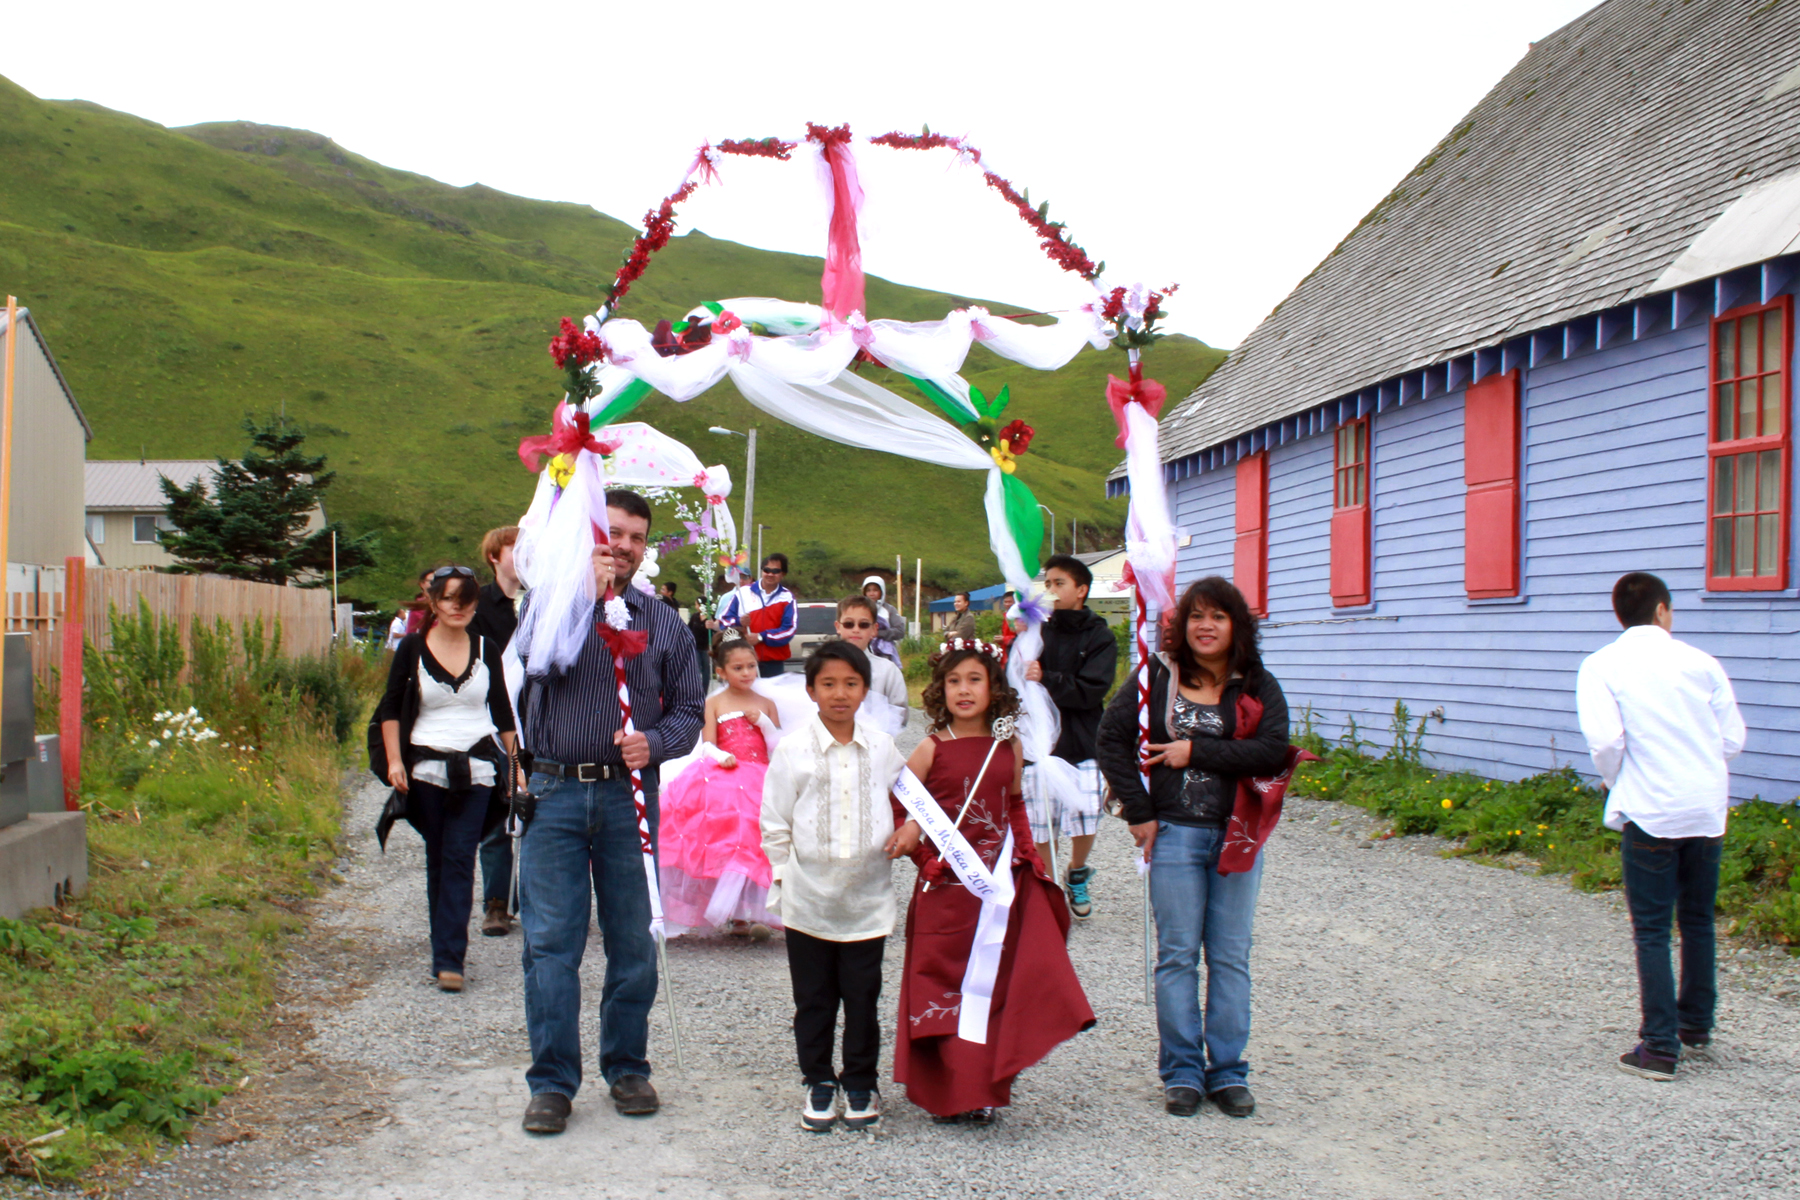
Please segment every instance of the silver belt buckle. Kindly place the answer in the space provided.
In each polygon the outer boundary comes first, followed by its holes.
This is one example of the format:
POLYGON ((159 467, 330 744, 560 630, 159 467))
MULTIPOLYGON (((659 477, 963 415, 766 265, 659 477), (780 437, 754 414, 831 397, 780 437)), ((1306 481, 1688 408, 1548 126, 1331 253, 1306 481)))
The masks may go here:
POLYGON ((600 781, 605 778, 605 769, 602 764, 584 763, 576 765, 576 775, 578 782, 588 783, 600 781), (587 772, 591 769, 599 773, 591 776, 587 772))

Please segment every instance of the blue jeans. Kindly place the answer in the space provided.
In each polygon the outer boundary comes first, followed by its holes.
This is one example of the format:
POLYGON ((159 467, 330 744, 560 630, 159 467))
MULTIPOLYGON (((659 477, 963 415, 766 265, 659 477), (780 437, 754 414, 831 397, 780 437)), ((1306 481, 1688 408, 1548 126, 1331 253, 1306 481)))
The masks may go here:
MULTIPOLYGON (((529 783, 539 802, 519 848, 520 915, 526 1020, 533 1061, 526 1075, 530 1093, 552 1092, 575 1098, 583 1078, 579 1030, 581 1001, 579 973, 588 937, 590 878, 606 960, 599 1019, 601 1076, 610 1084, 626 1074, 651 1075, 647 1054, 647 1021, 658 987, 655 942, 649 930, 652 911, 628 779, 586 783, 535 773, 529 783)), ((654 769, 644 772, 649 825, 654 839, 658 822, 654 769)))
POLYGON ((510 890, 513 861, 512 842, 502 821, 480 844, 479 856, 484 888, 484 906, 495 901, 505 904, 510 902, 510 890))
POLYGON ((490 796, 490 787, 475 787, 459 799, 456 794, 429 783, 412 780, 406 815, 424 839, 426 852, 426 882, 433 976, 445 972, 464 973, 476 853, 490 796))
POLYGON ((1711 1032, 1716 1008, 1715 911, 1723 837, 1655 838, 1628 821, 1622 834, 1621 853, 1625 893, 1633 929, 1641 997, 1640 1039, 1654 1053, 1672 1058, 1680 1055, 1679 1031, 1711 1032), (1671 962, 1671 919, 1679 923, 1681 935, 1681 965, 1679 995, 1671 962))
POLYGON ((1159 1071, 1165 1087, 1186 1086, 1207 1093, 1246 1082, 1250 1066, 1243 1057, 1251 1023, 1249 966, 1254 915, 1264 861, 1260 852, 1251 871, 1222 876, 1216 871, 1224 830, 1159 822, 1149 878, 1158 939, 1155 990, 1160 1047, 1159 1071), (1204 1016, 1199 1005, 1198 968, 1203 951, 1207 968, 1207 989, 1204 1016))

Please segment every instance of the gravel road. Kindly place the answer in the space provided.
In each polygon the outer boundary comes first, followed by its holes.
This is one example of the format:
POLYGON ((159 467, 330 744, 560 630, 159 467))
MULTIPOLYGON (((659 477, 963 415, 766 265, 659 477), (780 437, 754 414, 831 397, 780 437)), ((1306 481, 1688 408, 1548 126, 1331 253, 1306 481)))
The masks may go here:
MULTIPOLYGON (((1253 968, 1255 1023, 1249 1054, 1258 1113, 1234 1122, 1208 1106, 1188 1121, 1161 1112, 1153 1016, 1143 999, 1141 906, 1124 827, 1109 821, 1096 851, 1095 918, 1073 930, 1071 951, 1100 1023, 1022 1077, 1012 1107, 993 1128, 935 1127, 892 1086, 879 1133, 801 1133, 783 942, 678 939, 670 948, 688 1069, 677 1072, 660 1001, 650 1035, 664 1111, 637 1121, 617 1116, 592 1078, 564 1136, 534 1140, 520 1131, 526 1059, 517 940, 473 938, 465 993, 444 995, 427 982, 421 844, 402 827, 382 857, 369 831, 382 796, 372 785, 353 794, 348 828, 359 832, 341 884, 320 906, 312 940, 322 953, 292 985, 293 1018, 309 1020, 314 1036, 282 1070, 253 1082, 189 1148, 127 1192, 147 1200, 206 1195, 455 1200, 478 1197, 915 1198, 978 1196, 1391 1198, 1396 1197, 1728 1197, 1800 1196, 1800 963, 1767 952, 1725 949, 1718 1048, 1663 1085, 1624 1076, 1613 1062, 1634 1040, 1636 1005, 1627 922, 1616 897, 1576 894, 1566 883, 1443 857, 1431 838, 1367 842, 1369 816, 1338 805, 1295 800, 1268 850, 1253 968)), ((602 963, 595 936, 584 973, 590 1070, 602 963)), ((891 1021, 902 949, 897 933, 888 950, 884 1021, 891 1021)), ((912 870, 902 863, 894 884, 904 895, 912 870)))

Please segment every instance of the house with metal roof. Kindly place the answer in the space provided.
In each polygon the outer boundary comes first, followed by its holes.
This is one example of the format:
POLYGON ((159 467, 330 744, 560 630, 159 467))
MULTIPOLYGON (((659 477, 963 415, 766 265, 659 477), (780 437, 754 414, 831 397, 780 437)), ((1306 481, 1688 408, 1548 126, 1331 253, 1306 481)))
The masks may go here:
POLYGON ((1217 573, 1234 579, 1265 618, 1264 653, 1294 709, 1327 736, 1384 730, 1398 700, 1430 720, 1424 747, 1437 765, 1514 778, 1566 764, 1590 771, 1572 697, 1580 658, 1617 635, 1609 588, 1627 570, 1654 571, 1674 592, 1676 634, 1715 655, 1732 675, 1751 736, 1733 766, 1733 795, 1791 801, 1800 784, 1800 579, 1796 579, 1793 450, 1796 280, 1800 277, 1800 5, 1728 0, 1687 4, 1609 0, 1536 44, 1163 423, 1161 443, 1174 518, 1184 532, 1179 582, 1217 573))
MULTIPOLYGON (((217 459, 143 460, 95 460, 86 463, 85 494, 88 539, 101 562, 108 567, 167 567, 176 561, 162 546, 162 534, 173 527, 167 515, 167 500, 160 483, 165 477, 184 489, 204 478, 209 492, 220 468, 217 459)), ((310 533, 324 527, 326 520, 322 507, 315 505, 304 531, 310 533)))

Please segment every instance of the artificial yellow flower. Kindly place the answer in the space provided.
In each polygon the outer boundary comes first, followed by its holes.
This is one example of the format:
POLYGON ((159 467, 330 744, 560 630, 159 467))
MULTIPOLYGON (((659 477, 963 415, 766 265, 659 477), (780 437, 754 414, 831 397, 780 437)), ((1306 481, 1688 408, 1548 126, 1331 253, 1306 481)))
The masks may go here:
POLYGON ((546 468, 553 482, 560 488, 567 487, 573 475, 574 467, 574 460, 571 455, 560 454, 551 458, 546 468))

